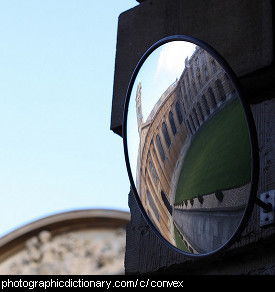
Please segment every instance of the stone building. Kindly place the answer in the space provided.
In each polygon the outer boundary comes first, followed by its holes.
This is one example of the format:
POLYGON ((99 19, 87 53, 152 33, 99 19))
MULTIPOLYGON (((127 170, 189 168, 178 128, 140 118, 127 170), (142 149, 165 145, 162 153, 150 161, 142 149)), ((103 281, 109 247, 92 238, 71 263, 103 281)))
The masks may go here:
POLYGON ((138 84, 136 95, 136 107, 138 130, 140 139, 137 168, 137 176, 136 181, 138 194, 145 209, 150 218, 164 237, 171 243, 175 245, 175 235, 173 225, 175 222, 173 219, 173 211, 175 204, 175 195, 177 183, 185 154, 188 150, 194 137, 207 122, 229 103, 238 98, 236 91, 231 81, 219 63, 206 51, 203 48, 196 46, 195 50, 190 58, 186 57, 184 69, 179 79, 172 84, 167 89, 161 96, 153 108, 146 121, 143 120, 142 103, 142 83, 138 84))
POLYGON ((0 275, 111 275, 120 275, 124 274, 125 232, 125 227, 130 218, 129 213, 121 211, 100 209, 92 209, 90 210, 80 210, 61 213, 40 219, 17 229, 1 238, 0 239, 0 275))
MULTIPOLYGON (((196 50, 189 60, 186 60, 186 67, 179 81, 180 85, 179 94, 182 101, 183 113, 185 126, 189 135, 193 135, 211 116, 218 108, 233 96, 235 89, 232 85, 232 83, 227 75, 218 62, 209 54, 204 50, 196 46, 196 50)), ((180 117, 181 111, 177 110, 177 115, 180 117)))

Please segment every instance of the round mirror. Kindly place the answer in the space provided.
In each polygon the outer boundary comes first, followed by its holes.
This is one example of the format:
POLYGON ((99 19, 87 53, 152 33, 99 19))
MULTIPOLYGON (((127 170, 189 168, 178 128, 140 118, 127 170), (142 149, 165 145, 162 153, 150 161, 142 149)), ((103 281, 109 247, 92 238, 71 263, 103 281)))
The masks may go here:
POLYGON ((133 193, 146 220, 159 237, 172 247, 188 256, 206 256, 222 250, 232 244, 243 229, 250 215, 254 202, 256 186, 255 171, 253 155, 256 156, 251 125, 252 121, 249 107, 245 106, 236 77, 225 61, 217 52, 202 41, 185 36, 173 36, 161 40, 148 50, 137 65, 129 85, 124 108, 123 137, 126 163, 133 193))

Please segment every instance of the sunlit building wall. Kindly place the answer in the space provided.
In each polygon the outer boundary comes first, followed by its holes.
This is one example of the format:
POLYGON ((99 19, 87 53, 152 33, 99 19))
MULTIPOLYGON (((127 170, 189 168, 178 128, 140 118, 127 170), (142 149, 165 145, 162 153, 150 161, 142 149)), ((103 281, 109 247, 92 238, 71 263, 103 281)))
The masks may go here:
POLYGON ((178 175, 180 171, 180 159, 188 149, 193 137, 208 120, 229 101, 233 99, 235 90, 220 64, 216 62, 214 58, 201 48, 196 47, 193 55, 185 60, 185 67, 179 79, 174 82, 162 95, 145 122, 143 119, 142 110, 142 84, 139 83, 136 94, 136 105, 138 129, 140 137, 140 141, 137 168, 137 190, 140 195, 141 200, 150 218, 161 232, 163 236, 173 242, 174 240, 172 216, 176 188, 178 175))

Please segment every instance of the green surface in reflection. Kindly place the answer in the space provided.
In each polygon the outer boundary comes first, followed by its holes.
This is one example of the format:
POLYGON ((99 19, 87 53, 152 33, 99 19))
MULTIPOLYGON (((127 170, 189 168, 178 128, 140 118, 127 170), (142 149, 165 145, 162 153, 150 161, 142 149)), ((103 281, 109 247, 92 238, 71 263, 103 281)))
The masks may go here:
POLYGON ((224 190, 243 185, 251 181, 251 156, 249 134, 243 110, 239 100, 237 98, 214 116, 197 134, 194 138, 185 157, 178 183, 175 200, 176 203, 202 195, 208 194, 217 190, 224 190))

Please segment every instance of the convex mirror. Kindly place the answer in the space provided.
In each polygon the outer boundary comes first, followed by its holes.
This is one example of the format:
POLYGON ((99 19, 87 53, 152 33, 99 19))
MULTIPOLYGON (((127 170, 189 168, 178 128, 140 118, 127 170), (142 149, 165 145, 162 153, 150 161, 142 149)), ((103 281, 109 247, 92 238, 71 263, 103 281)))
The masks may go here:
POLYGON ((160 238, 177 251, 193 257, 211 255, 223 250, 234 242, 244 228, 250 215, 255 196, 255 168, 253 162, 254 151, 251 124, 251 115, 249 107, 245 105, 237 79, 225 60, 212 48, 202 41, 185 36, 173 36, 159 41, 148 50, 137 65, 129 85, 124 108, 123 133, 125 157, 133 194, 147 222, 160 238))

